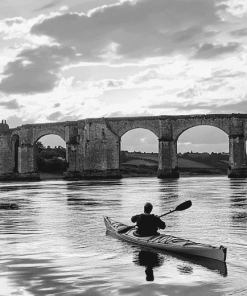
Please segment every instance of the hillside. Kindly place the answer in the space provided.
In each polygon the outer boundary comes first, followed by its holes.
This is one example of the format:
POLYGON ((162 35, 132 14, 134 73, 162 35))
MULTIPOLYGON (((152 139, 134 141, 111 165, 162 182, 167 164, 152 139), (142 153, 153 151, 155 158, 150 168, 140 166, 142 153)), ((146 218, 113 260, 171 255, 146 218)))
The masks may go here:
MULTIPOLYGON (((196 155, 193 154, 193 159, 191 159, 190 155, 186 154, 187 155, 180 155, 178 158, 178 167, 181 174, 185 173, 186 174, 190 173, 203 174, 226 174, 228 166, 228 161, 225 156, 222 156, 223 159, 221 159, 221 155, 205 155, 200 154, 196 155)), ((124 175, 127 174, 156 175, 158 167, 158 155, 159 154, 155 153, 125 152, 121 151, 121 170, 124 175)))

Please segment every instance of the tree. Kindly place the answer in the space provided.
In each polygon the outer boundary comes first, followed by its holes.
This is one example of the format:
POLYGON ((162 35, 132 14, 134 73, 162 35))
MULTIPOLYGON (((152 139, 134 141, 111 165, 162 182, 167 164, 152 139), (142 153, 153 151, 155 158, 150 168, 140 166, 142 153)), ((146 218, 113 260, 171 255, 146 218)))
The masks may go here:
POLYGON ((39 153, 43 150, 47 148, 43 145, 43 143, 39 141, 38 142, 37 140, 36 145, 37 149, 39 153))

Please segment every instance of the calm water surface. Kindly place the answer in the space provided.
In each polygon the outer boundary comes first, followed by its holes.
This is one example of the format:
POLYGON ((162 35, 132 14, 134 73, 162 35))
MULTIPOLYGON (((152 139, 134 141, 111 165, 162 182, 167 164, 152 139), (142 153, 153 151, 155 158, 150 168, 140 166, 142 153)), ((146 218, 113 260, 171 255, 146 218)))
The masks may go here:
POLYGON ((161 180, 154 178, 128 178, 116 181, 79 181, 75 182, 59 181, 45 181, 34 183, 0 183, 0 202, 13 202, 19 205, 19 210, 0 210, 0 296, 19 295, 83 295, 92 296, 145 295, 149 296, 166 295, 206 295, 247 295, 247 240, 246 236, 247 224, 247 179, 230 180, 226 177, 182 177, 177 180, 161 180), (161 214, 173 209, 179 204, 189 199, 192 201, 192 207, 186 211, 173 213, 163 218, 168 226, 164 232, 189 239, 218 246, 223 245, 228 248, 227 264, 215 264, 206 260, 191 260, 166 253, 151 252, 129 244, 117 239, 106 233, 102 215, 106 215, 130 225, 130 216, 143 211, 143 204, 147 201, 154 203, 154 213, 161 214))

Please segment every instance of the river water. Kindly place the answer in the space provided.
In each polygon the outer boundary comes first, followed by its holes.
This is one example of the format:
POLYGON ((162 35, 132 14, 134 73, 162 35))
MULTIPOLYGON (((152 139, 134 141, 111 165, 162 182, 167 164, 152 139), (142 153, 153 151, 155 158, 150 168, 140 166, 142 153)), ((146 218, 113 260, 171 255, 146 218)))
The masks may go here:
POLYGON ((19 295, 64 295, 68 296, 81 295, 93 296, 144 295, 150 296, 165 295, 206 295, 247 295, 247 230, 247 179, 229 179, 224 176, 182 177, 176 180, 162 180, 155 178, 126 178, 114 181, 46 181, 26 183, 0 183, 0 203, 10 202, 19 204, 18 210, 0 210, 0 296, 19 295), (228 250, 226 264, 216 264, 206 260, 194 260, 172 255, 167 253, 153 252, 131 245, 116 238, 106 232, 102 215, 106 215, 128 224, 132 215, 142 212, 144 203, 149 200, 154 206, 153 212, 158 215, 168 212, 186 200, 192 200, 192 207, 182 212, 175 212, 163 218, 167 225, 166 233, 204 243, 208 243, 217 246, 224 245, 228 250))

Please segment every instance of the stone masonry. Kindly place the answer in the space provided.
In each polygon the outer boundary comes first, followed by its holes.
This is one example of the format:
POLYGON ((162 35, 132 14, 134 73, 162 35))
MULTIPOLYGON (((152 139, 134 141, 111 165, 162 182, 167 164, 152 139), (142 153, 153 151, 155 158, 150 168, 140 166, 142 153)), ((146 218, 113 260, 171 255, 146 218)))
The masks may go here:
POLYGON ((96 118, 74 121, 40 124, 28 124, 10 130, 8 124, 3 119, 0 125, 0 180, 39 180, 39 174, 36 162, 36 142, 42 137, 46 135, 53 134, 60 136, 66 143, 67 159, 69 166, 64 178, 94 179, 92 178, 121 178, 121 174, 119 168, 119 163, 121 144, 121 137, 127 132, 133 129, 140 128, 148 129, 156 135, 159 141, 159 160, 157 176, 160 178, 175 178, 179 177, 178 169, 177 150, 177 142, 180 135, 188 129, 196 126, 205 125, 213 126, 220 129, 228 135, 229 139, 229 166, 228 177, 247 177, 246 156, 247 114, 211 114, 209 115, 161 116, 139 117, 109 118, 96 118))

